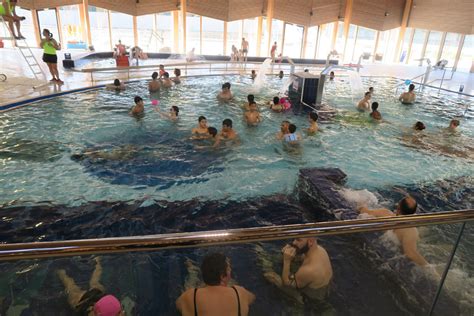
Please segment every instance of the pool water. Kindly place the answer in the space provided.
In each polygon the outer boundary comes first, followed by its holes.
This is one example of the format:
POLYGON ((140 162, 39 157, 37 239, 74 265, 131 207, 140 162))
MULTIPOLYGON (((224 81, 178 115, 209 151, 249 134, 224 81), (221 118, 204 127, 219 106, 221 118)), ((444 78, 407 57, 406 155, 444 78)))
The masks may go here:
POLYGON ((151 198, 171 200, 208 199, 232 199, 237 200, 276 193, 288 193, 293 190, 299 169, 305 167, 338 167, 348 174, 348 186, 357 189, 373 189, 406 184, 417 184, 461 176, 472 177, 474 173, 472 141, 474 132, 473 113, 469 106, 471 100, 427 90, 420 93, 416 104, 409 106, 400 105, 394 92, 399 80, 379 78, 364 78, 364 87, 375 86, 374 99, 379 102, 384 122, 379 124, 371 122, 367 113, 357 113, 354 105, 359 96, 352 96, 349 80, 343 77, 327 84, 324 102, 340 111, 333 120, 320 123, 321 132, 313 136, 306 135, 303 130, 308 126, 307 111, 296 107, 285 113, 272 113, 262 105, 275 95, 283 83, 279 78, 268 77, 263 88, 254 87, 250 78, 238 76, 188 77, 179 85, 151 96, 144 81, 130 83, 125 91, 117 93, 100 89, 68 95, 35 103, 23 108, 0 114, 0 186, 0 203, 35 203, 41 201, 70 205, 77 205, 89 201, 117 201, 151 198), (190 140, 190 130, 197 125, 197 117, 205 115, 209 125, 220 129, 224 118, 231 118, 241 141, 241 145, 216 148, 201 148, 202 143, 190 140), (304 137, 300 152, 287 151, 275 137, 282 120, 290 120, 304 137), (242 106, 248 93, 255 93, 264 121, 257 127, 248 127, 243 120, 242 106), (410 129, 416 120, 422 120, 427 127, 425 134, 439 143, 433 150, 428 147, 416 148, 410 129), (160 99, 160 109, 167 111, 172 104, 180 107, 179 122, 165 120, 152 109, 151 99, 160 99), (144 118, 138 120, 127 115, 135 95, 143 96, 146 104, 144 118), (220 102, 215 98, 222 83, 230 81, 235 98, 230 103, 220 102), (453 135, 442 132, 452 118, 463 114, 459 133, 453 135), (100 157, 80 159, 73 158, 90 151, 102 153, 100 157))

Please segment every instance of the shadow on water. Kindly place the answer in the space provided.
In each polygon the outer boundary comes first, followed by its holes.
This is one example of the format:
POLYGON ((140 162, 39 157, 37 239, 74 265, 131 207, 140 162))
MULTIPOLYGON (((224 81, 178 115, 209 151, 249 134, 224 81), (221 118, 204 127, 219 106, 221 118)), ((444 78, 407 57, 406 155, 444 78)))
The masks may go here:
POLYGON ((48 142, 35 140, 12 138, 5 138, 0 144, 0 159, 10 160, 20 160, 36 162, 53 162, 59 160, 66 148, 58 142, 48 142))
POLYGON ((175 185, 204 182, 208 180, 209 175, 223 171, 222 163, 226 153, 225 151, 218 151, 211 148, 205 149, 198 149, 195 142, 188 140, 179 140, 164 133, 155 139, 145 136, 141 137, 130 144, 116 146, 104 145, 97 145, 86 149, 80 153, 74 154, 70 157, 84 166, 88 172, 112 184, 131 185, 141 185, 154 186, 160 189, 165 189, 175 185))

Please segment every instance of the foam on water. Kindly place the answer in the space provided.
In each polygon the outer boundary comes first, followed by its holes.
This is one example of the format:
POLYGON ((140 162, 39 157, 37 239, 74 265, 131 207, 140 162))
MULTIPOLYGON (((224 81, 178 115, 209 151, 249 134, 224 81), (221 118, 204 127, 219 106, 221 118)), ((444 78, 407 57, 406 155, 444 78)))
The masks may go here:
POLYGON ((346 188, 342 188, 339 192, 349 203, 353 208, 364 205, 370 207, 374 207, 378 205, 378 200, 376 196, 371 192, 366 189, 362 190, 354 190, 346 188))

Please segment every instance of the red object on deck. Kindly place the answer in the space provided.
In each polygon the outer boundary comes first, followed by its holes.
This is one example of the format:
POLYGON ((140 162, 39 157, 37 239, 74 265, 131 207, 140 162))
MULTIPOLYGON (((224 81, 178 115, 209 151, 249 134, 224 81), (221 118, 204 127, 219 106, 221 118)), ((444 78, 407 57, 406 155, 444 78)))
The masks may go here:
POLYGON ((127 56, 119 56, 117 57, 116 58, 116 64, 118 67, 123 66, 128 67, 129 65, 129 60, 127 56))
POLYGON ((0 40, 0 48, 4 48, 4 44, 1 38, 0 40))

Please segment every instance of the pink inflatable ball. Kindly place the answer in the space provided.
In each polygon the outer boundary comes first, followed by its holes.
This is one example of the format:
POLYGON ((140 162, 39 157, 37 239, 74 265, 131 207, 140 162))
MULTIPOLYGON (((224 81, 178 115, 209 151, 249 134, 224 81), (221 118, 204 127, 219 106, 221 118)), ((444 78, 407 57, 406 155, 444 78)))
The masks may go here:
POLYGON ((151 104, 154 106, 158 106, 160 102, 160 101, 155 99, 151 101, 151 104))

